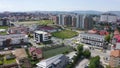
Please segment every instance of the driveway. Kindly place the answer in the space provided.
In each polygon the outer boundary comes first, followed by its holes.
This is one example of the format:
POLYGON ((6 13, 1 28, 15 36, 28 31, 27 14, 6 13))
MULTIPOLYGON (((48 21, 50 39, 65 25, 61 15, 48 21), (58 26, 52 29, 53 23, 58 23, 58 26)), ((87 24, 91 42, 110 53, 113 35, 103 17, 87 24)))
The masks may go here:
POLYGON ((85 68, 85 67, 89 62, 89 60, 87 59, 83 59, 83 60, 79 62, 79 64, 74 67, 76 68, 85 68))

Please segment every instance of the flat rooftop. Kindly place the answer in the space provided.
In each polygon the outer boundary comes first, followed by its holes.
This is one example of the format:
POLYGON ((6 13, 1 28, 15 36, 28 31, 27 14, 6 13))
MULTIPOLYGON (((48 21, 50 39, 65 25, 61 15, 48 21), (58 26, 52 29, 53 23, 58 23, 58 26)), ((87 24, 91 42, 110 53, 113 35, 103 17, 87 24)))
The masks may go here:
POLYGON ((12 34, 10 35, 0 35, 0 41, 3 41, 7 39, 20 39, 29 37, 25 34, 12 34))
POLYGON ((100 38, 104 38, 105 36, 94 34, 85 33, 81 33, 80 35, 85 36, 93 37, 100 38))
POLYGON ((42 34, 49 34, 47 32, 41 31, 35 31, 35 33, 42 34))
POLYGON ((47 67, 53 63, 56 63, 62 60, 60 58, 64 56, 65 55, 61 54, 47 59, 46 60, 42 60, 41 62, 37 63, 38 66, 43 66, 47 67))

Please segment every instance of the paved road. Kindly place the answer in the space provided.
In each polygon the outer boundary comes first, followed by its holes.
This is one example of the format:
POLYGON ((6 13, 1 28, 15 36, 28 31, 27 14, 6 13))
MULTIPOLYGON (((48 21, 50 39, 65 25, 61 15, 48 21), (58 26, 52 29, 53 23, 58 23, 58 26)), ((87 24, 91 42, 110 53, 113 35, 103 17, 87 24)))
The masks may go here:
POLYGON ((99 51, 101 50, 95 49, 93 50, 91 50, 91 56, 100 56, 100 61, 101 61, 103 65, 108 64, 108 62, 105 62, 104 58, 106 57, 109 58, 110 56, 110 51, 104 52, 106 53, 99 51))
POLYGON ((38 48, 41 47, 45 46, 43 45, 39 45, 35 43, 33 39, 29 39, 29 42, 34 46, 38 48))
POLYGON ((83 59, 78 65, 77 64, 75 68, 85 68, 85 67, 89 62, 89 60, 87 59, 83 59))

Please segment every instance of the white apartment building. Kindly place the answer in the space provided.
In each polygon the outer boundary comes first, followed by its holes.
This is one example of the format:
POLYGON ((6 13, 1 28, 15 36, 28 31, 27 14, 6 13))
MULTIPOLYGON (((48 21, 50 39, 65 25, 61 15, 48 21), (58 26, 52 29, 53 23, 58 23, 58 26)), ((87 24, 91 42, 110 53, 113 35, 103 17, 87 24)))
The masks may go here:
POLYGON ((68 58, 69 57, 64 56, 66 55, 60 54, 56 56, 53 56, 53 57, 43 60, 36 64, 37 66, 37 68, 65 68, 66 67, 66 63, 67 65, 69 61, 68 58))
POLYGON ((37 43, 39 43, 51 40, 51 35, 49 33, 42 31, 35 31, 34 34, 34 41, 37 43))
POLYGON ((105 43, 105 38, 104 40, 105 36, 104 36, 93 34, 82 33, 78 36, 80 37, 80 42, 94 46, 101 47, 103 47, 105 43))
POLYGON ((118 17, 117 15, 109 13, 104 13, 106 14, 102 14, 100 17, 100 21, 103 22, 113 22, 113 23, 117 21, 118 17))
POLYGON ((6 40, 10 39, 10 44, 20 44, 21 42, 22 41, 26 43, 28 43, 28 36, 24 34, 14 34, 10 35, 3 35, 5 36, 1 35, 0 38, 0 46, 2 46, 7 45, 6 40))

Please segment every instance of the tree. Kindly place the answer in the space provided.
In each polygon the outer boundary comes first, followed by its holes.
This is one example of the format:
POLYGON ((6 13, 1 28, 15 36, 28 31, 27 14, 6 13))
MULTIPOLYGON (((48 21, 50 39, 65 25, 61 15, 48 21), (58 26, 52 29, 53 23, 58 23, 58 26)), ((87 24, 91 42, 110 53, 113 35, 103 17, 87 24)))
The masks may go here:
POLYGON ((83 45, 81 44, 80 43, 77 47, 77 55, 80 57, 83 53, 83 45))
POLYGON ((6 45, 9 46, 12 40, 10 39, 6 39, 6 45))
POLYGON ((83 44, 79 44, 77 47, 77 51, 79 52, 83 51, 83 44))
POLYGON ((92 53, 88 50, 85 50, 83 53, 83 54, 86 58, 90 58, 91 54, 92 53))
POLYGON ((98 56, 91 58, 89 65, 89 68, 99 68, 100 64, 100 57, 98 56))
POLYGON ((105 36, 105 40, 106 42, 110 42, 111 36, 110 38, 110 34, 109 34, 105 36))

